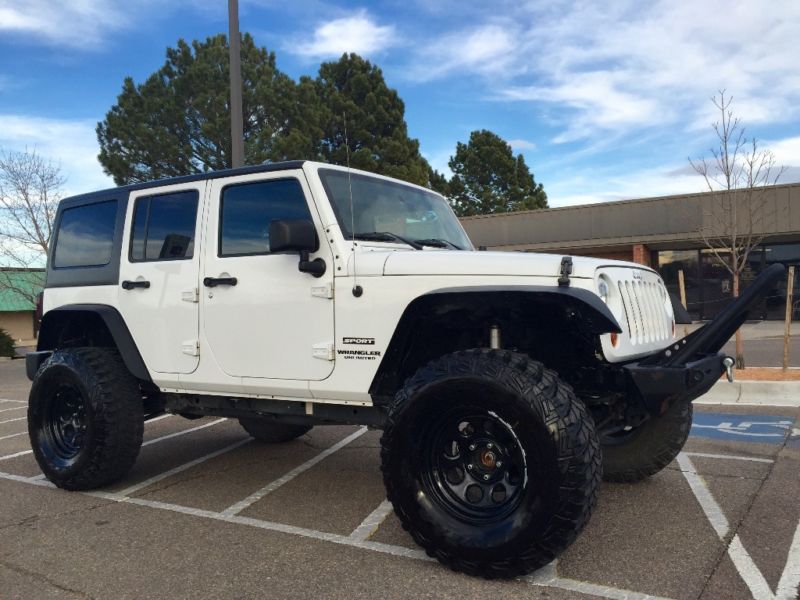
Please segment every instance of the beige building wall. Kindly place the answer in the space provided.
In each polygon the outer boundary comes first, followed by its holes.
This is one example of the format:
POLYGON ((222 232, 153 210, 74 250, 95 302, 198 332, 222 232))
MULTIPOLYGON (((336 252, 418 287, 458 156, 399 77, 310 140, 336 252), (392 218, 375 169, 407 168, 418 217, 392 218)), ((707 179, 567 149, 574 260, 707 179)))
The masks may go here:
POLYGON ((24 340, 31 340, 34 338, 33 317, 34 313, 30 311, 22 312, 0 312, 0 329, 4 329, 15 341, 24 340))

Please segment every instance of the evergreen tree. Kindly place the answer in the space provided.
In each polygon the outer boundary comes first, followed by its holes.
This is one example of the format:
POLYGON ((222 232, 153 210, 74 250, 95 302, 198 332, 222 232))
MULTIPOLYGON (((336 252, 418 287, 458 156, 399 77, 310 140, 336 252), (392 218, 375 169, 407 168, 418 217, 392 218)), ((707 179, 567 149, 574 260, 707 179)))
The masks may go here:
POLYGON ((448 163, 453 175, 448 185, 448 196, 455 211, 460 216, 498 213, 543 208, 547 208, 547 196, 541 184, 537 184, 522 155, 514 156, 511 146, 490 130, 472 131, 468 144, 458 143, 455 154, 448 163))

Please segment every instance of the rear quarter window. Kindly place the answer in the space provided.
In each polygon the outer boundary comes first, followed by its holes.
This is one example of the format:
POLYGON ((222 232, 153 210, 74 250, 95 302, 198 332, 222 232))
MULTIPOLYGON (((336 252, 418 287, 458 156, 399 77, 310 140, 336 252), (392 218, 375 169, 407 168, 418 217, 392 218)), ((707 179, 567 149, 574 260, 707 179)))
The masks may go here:
POLYGON ((63 211, 56 235, 53 266, 57 268, 93 267, 108 265, 112 258, 114 237, 118 206, 117 200, 112 200, 69 208, 63 211))

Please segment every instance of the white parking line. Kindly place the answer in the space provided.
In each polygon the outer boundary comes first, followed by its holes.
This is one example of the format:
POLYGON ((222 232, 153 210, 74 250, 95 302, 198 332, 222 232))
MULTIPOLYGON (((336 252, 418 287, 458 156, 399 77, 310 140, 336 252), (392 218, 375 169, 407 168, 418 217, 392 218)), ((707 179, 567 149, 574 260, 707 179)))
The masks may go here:
POLYGON ((723 459, 768 463, 773 463, 774 459, 770 459, 751 457, 734 455, 692 452, 684 452, 685 456, 706 458, 723 459))
POLYGON ((780 600, 790 600, 797 597, 800 590, 800 522, 799 522, 794 534, 783 573, 779 581, 775 597, 780 600))
POLYGON ((0 421, 0 425, 1 425, 13 422, 22 421, 27 419, 27 417, 19 417, 21 418, 16 418, 0 421))
POLYGON ((234 504, 223 511, 222 514, 229 516, 238 514, 262 498, 290 481, 302 473, 350 443, 368 431, 367 427, 361 427, 355 432, 279 478, 260 489, 241 501, 234 504))
POLYGON ((28 406, 19 406, 21 407, 17 407, 0 409, 0 413, 5 412, 22 410, 26 410, 28 406))
POLYGON ((12 459, 21 456, 29 454, 32 454, 33 450, 26 450, 24 451, 23 451, 8 455, 4 456, 0 456, 0 461, 12 459))
POLYGON ((146 419, 145 424, 156 422, 173 416, 175 415, 171 414, 167 413, 169 414, 164 414, 147 420, 146 419))
POLYGON ((199 426, 165 435, 142 443, 142 447, 157 443, 169 439, 177 437, 213 426, 228 420, 225 418, 221 418, 216 420, 199 426))
POLYGON ((387 500, 383 500, 376 509, 365 518, 362 522, 349 536, 351 539, 364 541, 369 539, 393 510, 393 505, 387 500))
POLYGON ((7 435, 0 437, 0 441, 7 439, 24 435, 28 435, 28 431, 25 431, 21 432, 7 435))
POLYGON ((199 458, 183 464, 133 485, 119 492, 119 496, 128 496, 161 480, 186 470, 241 446, 254 440, 249 437, 238 441, 214 452, 205 455, 199 458))
POLYGON ((27 401, 23 401, 10 399, 0 399, 0 403, 16 403, 27 404, 27 401))

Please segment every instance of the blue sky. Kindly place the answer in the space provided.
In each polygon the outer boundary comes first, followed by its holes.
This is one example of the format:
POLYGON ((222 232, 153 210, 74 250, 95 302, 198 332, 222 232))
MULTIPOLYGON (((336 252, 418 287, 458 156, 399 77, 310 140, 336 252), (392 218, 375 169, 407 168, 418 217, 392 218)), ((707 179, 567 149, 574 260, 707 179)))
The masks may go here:
MULTIPOLYGON (((788 168, 780 182, 800 181, 800 63, 797 46, 800 29, 800 1, 776 0, 766 9, 761 3, 725 0, 675 0, 584 2, 578 1, 494 2, 399 0, 359 3, 318 0, 240 0, 241 29, 253 34, 257 43, 276 52, 279 68, 291 76, 314 75, 321 61, 336 59, 345 51, 355 51, 379 65, 405 102, 410 135, 420 140, 422 153, 437 169, 444 170, 457 141, 466 141, 472 129, 493 129, 523 155, 555 206, 619 199, 703 191, 703 182, 688 166, 687 157, 704 156, 715 140, 711 125, 716 117, 709 97, 726 87, 750 135, 756 136, 788 168)), ((203 38, 227 30, 227 0, 25 0, 0 0, 0 149, 9 150, 33 149, 59 163, 67 179, 67 194, 113 185, 98 164, 94 127, 115 101, 125 75, 139 82, 163 64, 166 48, 180 39, 203 38)))

